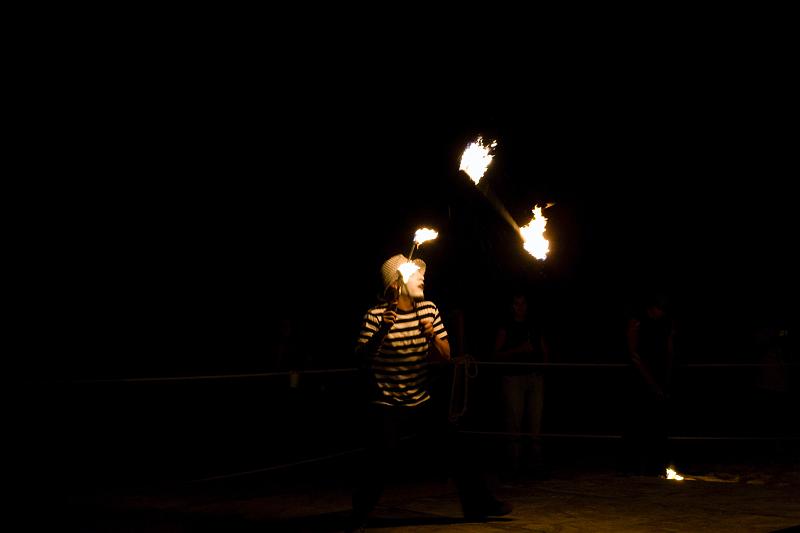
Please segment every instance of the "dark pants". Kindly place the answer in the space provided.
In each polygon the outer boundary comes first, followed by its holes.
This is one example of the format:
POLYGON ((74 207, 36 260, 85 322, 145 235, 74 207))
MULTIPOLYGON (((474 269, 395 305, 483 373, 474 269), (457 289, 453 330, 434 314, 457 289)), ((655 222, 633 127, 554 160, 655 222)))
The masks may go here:
POLYGON ((365 426, 366 450, 363 455, 353 496, 353 514, 356 520, 365 520, 379 501, 388 478, 399 473, 426 467, 441 468, 442 477, 451 476, 457 487, 463 511, 466 515, 494 500, 480 464, 457 433, 456 429, 428 403, 418 407, 393 407, 373 405, 368 408, 365 426))
POLYGON ((619 467, 623 473, 638 475, 663 475, 670 461, 668 445, 668 418, 667 401, 663 398, 657 396, 643 384, 636 382, 630 388, 630 393, 627 399, 627 413, 625 418, 619 467))

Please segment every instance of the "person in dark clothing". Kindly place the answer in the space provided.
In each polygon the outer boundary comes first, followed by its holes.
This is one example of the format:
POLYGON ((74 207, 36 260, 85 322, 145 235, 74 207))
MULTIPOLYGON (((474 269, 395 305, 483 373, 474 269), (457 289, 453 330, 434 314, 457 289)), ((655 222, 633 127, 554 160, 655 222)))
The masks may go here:
POLYGON ((457 487, 464 517, 468 519, 481 519, 508 514, 512 505, 494 498, 482 474, 473 468, 475 462, 462 442, 453 442, 456 432, 451 428, 437 422, 429 388, 428 361, 450 361, 450 349, 447 332, 437 306, 424 298, 425 263, 417 258, 412 262, 402 255, 395 255, 384 262, 381 269, 384 285, 384 300, 367 311, 362 321, 356 351, 368 382, 368 410, 365 427, 366 450, 353 494, 352 512, 348 525, 348 531, 362 530, 382 495, 387 477, 404 459, 399 455, 406 443, 406 437, 424 438, 426 453, 445 454, 436 464, 447 464, 457 487))
POLYGON ((547 363, 549 358, 549 351, 542 329, 529 311, 527 295, 516 291, 512 296, 510 316, 497 328, 494 350, 494 361, 508 363, 500 369, 500 389, 504 431, 508 433, 505 470, 507 477, 514 478, 524 470, 528 473, 539 476, 544 475, 544 463, 542 451, 541 433, 544 398, 544 369, 524 363, 547 363))
POLYGON ((627 417, 623 434, 623 454, 620 465, 623 473, 637 475, 663 475, 669 463, 667 424, 667 411, 673 362, 673 353, 675 325, 667 310, 663 297, 656 295, 645 300, 641 310, 632 314, 627 323, 627 346, 630 363, 627 396, 627 417))

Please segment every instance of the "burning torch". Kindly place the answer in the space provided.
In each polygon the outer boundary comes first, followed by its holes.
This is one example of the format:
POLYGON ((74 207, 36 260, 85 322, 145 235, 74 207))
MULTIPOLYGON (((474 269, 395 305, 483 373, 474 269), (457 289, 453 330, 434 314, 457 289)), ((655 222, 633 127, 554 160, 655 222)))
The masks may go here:
MULTIPOLYGON (((535 258, 541 260, 545 259, 549 250, 549 241, 543 235, 547 220, 542 214, 542 209, 537 204, 533 210, 533 218, 527 225, 520 227, 495 195, 481 181, 494 156, 492 152, 497 145, 497 141, 493 141, 488 144, 484 143, 482 137, 478 136, 477 140, 466 147, 461 157, 459 169, 464 171, 476 185, 478 189, 491 203, 499 213, 523 239, 524 249, 535 258)), ((545 208, 555 205, 548 203, 545 208)))
POLYGON ((414 239, 412 245, 411 249, 408 256, 408 260, 411 261, 414 253, 418 246, 427 241, 432 240, 438 237, 438 232, 432 229, 426 228, 421 228, 416 230, 414 239))
MULTIPOLYGON (((406 262, 402 264, 398 267, 398 274, 397 281, 402 281, 401 288, 405 286, 412 274, 418 270, 419 266, 412 262, 413 256, 418 247, 425 242, 438 238, 438 232, 432 229, 426 228, 420 228, 416 230, 412 245, 406 262)), ((389 302, 389 307, 392 311, 396 309, 398 299, 401 291, 392 287, 394 286, 390 284, 385 295, 385 299, 389 302)))
MULTIPOLYGON (((549 251, 549 241, 543 237, 547 220, 542 214, 542 208, 536 205, 532 211, 533 217, 529 223, 523 227, 519 228, 519 232, 522 237, 524 249, 531 255, 537 259, 542 260, 546 258, 549 251)), ((549 204, 545 207, 549 207, 553 204, 549 204)))

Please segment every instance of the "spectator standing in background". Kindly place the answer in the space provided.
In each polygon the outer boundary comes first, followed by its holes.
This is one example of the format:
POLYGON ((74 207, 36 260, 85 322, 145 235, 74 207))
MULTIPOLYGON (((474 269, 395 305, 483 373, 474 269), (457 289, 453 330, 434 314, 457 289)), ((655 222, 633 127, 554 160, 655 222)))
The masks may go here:
POLYGON ((512 295, 508 315, 496 331, 493 356, 495 362, 509 363, 502 366, 500 372, 501 404, 503 411, 503 426, 508 435, 505 466, 500 470, 513 480, 520 474, 530 474, 537 477, 546 476, 541 433, 544 403, 544 377, 543 368, 528 363, 547 363, 549 359, 549 349, 539 321, 533 319, 526 294, 517 290, 512 295))

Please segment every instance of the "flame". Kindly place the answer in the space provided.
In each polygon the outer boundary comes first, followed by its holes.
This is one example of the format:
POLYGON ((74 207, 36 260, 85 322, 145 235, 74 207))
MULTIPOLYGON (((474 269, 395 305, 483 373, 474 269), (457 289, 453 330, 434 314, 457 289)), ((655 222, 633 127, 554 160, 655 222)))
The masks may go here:
POLYGON ((432 229, 424 228, 420 228, 415 232, 414 242, 418 245, 430 240, 434 239, 438 237, 438 232, 432 229))
POLYGON ((535 258, 542 260, 546 258, 549 251, 549 241, 543 237, 547 220, 542 214, 541 209, 537 204, 533 210, 533 218, 527 225, 520 228, 520 233, 523 239, 525 250, 529 252, 535 258))
POLYGON ((671 480, 681 481, 684 480, 684 477, 676 472, 674 469, 667 467, 666 470, 666 479, 671 480))
POLYGON ((473 182, 477 185, 486 171, 494 156, 489 152, 497 146, 497 141, 492 141, 488 146, 483 144, 482 136, 478 136, 477 140, 466 147, 461 157, 459 170, 463 170, 469 175, 473 182))
POLYGON ((403 278, 403 282, 407 283, 413 273, 417 271, 420 267, 412 262, 408 262, 399 266, 398 269, 403 278))

